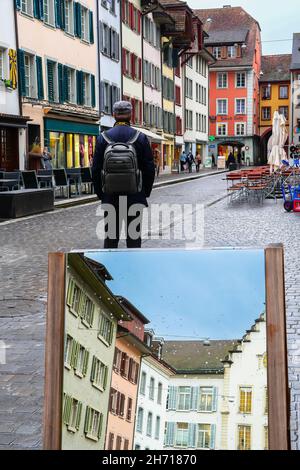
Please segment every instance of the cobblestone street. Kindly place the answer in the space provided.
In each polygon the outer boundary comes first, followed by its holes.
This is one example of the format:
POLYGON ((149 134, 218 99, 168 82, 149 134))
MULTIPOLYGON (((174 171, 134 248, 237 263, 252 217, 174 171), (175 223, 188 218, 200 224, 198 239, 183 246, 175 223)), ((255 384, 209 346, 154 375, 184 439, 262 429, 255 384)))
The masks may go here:
MULTIPOLYGON (((6 365, 0 365, 0 449, 11 448, 40 448, 42 444, 42 422, 45 324, 47 270, 47 253, 51 251, 101 248, 101 243, 96 236, 96 227, 98 220, 96 213, 98 202, 87 205, 58 210, 52 213, 0 224, 0 339, 6 343, 6 365)), ((284 213, 282 202, 267 201, 263 206, 229 206, 224 198, 226 194, 226 184, 223 174, 153 190, 151 203, 205 203, 205 245, 214 247, 243 246, 264 246, 268 244, 281 242, 285 243, 287 311, 287 326, 289 349, 289 377, 292 389, 291 406, 291 434, 294 449, 300 449, 299 431, 300 409, 300 305, 299 294, 300 274, 299 263, 300 243, 298 235, 299 219, 297 215, 284 213)), ((168 240, 161 241, 149 240, 142 246, 151 248, 171 246, 168 240)), ((172 246, 184 245, 184 242, 173 242, 172 246)))

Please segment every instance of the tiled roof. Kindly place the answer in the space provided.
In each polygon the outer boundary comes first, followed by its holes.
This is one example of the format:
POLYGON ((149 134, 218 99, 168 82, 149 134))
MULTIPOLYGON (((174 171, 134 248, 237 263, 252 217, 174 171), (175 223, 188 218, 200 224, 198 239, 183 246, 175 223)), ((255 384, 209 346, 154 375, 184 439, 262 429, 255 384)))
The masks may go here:
POLYGON ((204 30, 208 33, 209 37, 205 41, 206 46, 216 44, 225 44, 244 43, 248 46, 241 57, 233 58, 229 58, 225 60, 218 60, 213 67, 247 66, 251 66, 253 62, 255 47, 255 43, 257 34, 260 29, 259 23, 241 7, 227 7, 229 8, 205 9, 200 9, 194 10, 195 14, 199 17, 203 24, 204 30))
POLYGON ((183 32, 185 31, 186 23, 186 11, 189 10, 192 14, 192 11, 188 5, 187 4, 187 3, 180 0, 160 0, 160 2, 166 9, 168 13, 175 22, 175 30, 178 32, 183 32), (178 10, 176 10, 176 6, 185 6, 186 8, 178 10), (175 7, 174 9, 171 7, 175 7))
POLYGON ((293 44, 292 59, 291 70, 300 70, 300 33, 294 33, 293 38, 293 44))
POLYGON ((285 54, 283 55, 270 55, 262 56, 262 60, 261 69, 263 73, 260 80, 261 82, 284 81, 290 81, 290 69, 292 54, 285 54))
POLYGON ((209 371, 222 373, 224 369, 222 362, 228 354, 237 344, 237 340, 210 340, 207 347, 203 341, 166 341, 163 346, 162 356, 163 360, 170 364, 177 372, 188 373, 208 373, 209 371))

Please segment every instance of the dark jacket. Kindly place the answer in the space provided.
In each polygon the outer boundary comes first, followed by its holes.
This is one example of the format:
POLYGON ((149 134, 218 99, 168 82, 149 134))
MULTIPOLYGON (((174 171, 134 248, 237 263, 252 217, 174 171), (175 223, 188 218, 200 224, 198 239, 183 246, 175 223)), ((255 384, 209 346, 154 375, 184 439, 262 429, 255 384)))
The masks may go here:
MULTIPOLYGON (((150 196, 155 176, 155 168, 151 148, 147 137, 141 132, 135 144, 138 160, 139 167, 142 172, 143 188, 141 192, 128 196, 128 205, 141 204, 148 206, 146 198, 150 196)), ((101 172, 103 165, 104 154, 107 144, 101 134, 97 139, 94 157, 93 160, 92 172, 95 191, 102 203, 117 203, 118 199, 118 195, 109 195, 102 192, 101 181, 101 172)), ((107 131, 107 135, 115 142, 119 142, 126 143, 134 136, 135 130, 128 125, 120 124, 116 123, 114 127, 107 131)))

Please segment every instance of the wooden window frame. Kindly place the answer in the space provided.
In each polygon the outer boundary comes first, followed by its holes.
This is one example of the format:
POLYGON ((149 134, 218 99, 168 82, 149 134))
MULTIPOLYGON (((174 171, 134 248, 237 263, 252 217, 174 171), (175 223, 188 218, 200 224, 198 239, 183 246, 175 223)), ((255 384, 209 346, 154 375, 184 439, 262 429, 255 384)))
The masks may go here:
MULTIPOLYGON (((269 396, 268 400, 269 446, 269 450, 290 450, 289 421, 289 393, 287 367, 287 352, 284 273, 284 252, 282 243, 275 245, 270 245, 264 249, 265 257, 267 342, 268 367, 267 371, 269 396)), ((79 255, 74 253, 68 254, 58 252, 49 254, 48 275, 48 293, 45 358, 44 418, 43 423, 43 449, 48 450, 62 450, 62 413, 63 391, 64 356, 65 318, 66 284, 66 269, 68 257, 79 255)))

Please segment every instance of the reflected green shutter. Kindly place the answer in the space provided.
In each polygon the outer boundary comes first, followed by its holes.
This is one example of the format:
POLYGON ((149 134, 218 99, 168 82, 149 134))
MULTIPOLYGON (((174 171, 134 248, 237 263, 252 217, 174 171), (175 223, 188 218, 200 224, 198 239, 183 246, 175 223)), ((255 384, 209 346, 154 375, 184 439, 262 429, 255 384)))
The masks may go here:
POLYGON ((93 75, 91 75, 91 106, 94 108, 96 104, 95 93, 95 76, 93 75))
POLYGON ((92 383, 93 382, 95 381, 95 372, 96 364, 97 360, 95 356, 93 356, 91 371, 90 379, 92 383))
POLYGON ((87 433, 89 432, 89 425, 90 419, 91 409, 88 405, 86 408, 85 421, 84 428, 84 432, 87 433))
POLYGON ((83 365, 83 369, 82 372, 84 376, 87 374, 88 365, 89 359, 89 351, 87 350, 85 350, 84 353, 83 365))
POLYGON ((59 103, 63 103, 65 99, 64 96, 64 83, 63 70, 63 66, 62 64, 58 64, 58 81, 59 99, 59 103))
POLYGON ((72 406, 72 397, 68 396, 70 395, 65 394, 64 399, 63 419, 64 424, 69 425, 71 412, 72 406))
POLYGON ((43 76, 42 61, 41 57, 37 56, 36 57, 36 63, 37 81, 37 85, 38 99, 44 99, 44 93, 43 76))
POLYGON ((103 416, 104 415, 100 414, 99 421, 97 436, 99 440, 101 436, 102 426, 103 416))
POLYGON ((91 311, 90 320, 89 324, 92 329, 93 326, 94 316, 95 306, 96 305, 92 304, 91 311))
POLYGON ((108 368, 109 367, 105 366, 104 378, 103 383, 103 389, 105 390, 107 385, 108 369, 108 368))
POLYGON ((25 72, 24 55, 24 51, 20 49, 18 51, 18 68, 19 80, 20 86, 21 96, 26 96, 25 76, 25 72))
POLYGON ((76 418, 76 422, 75 426, 78 431, 79 429, 80 423, 82 411, 82 403, 80 402, 78 402, 76 418))
POLYGON ((89 40, 92 45, 94 42, 94 33, 93 16, 93 12, 91 11, 89 11, 89 40))
POLYGON ((69 279, 67 295, 67 305, 71 305, 71 303, 73 295, 74 287, 74 283, 72 279, 69 279))

